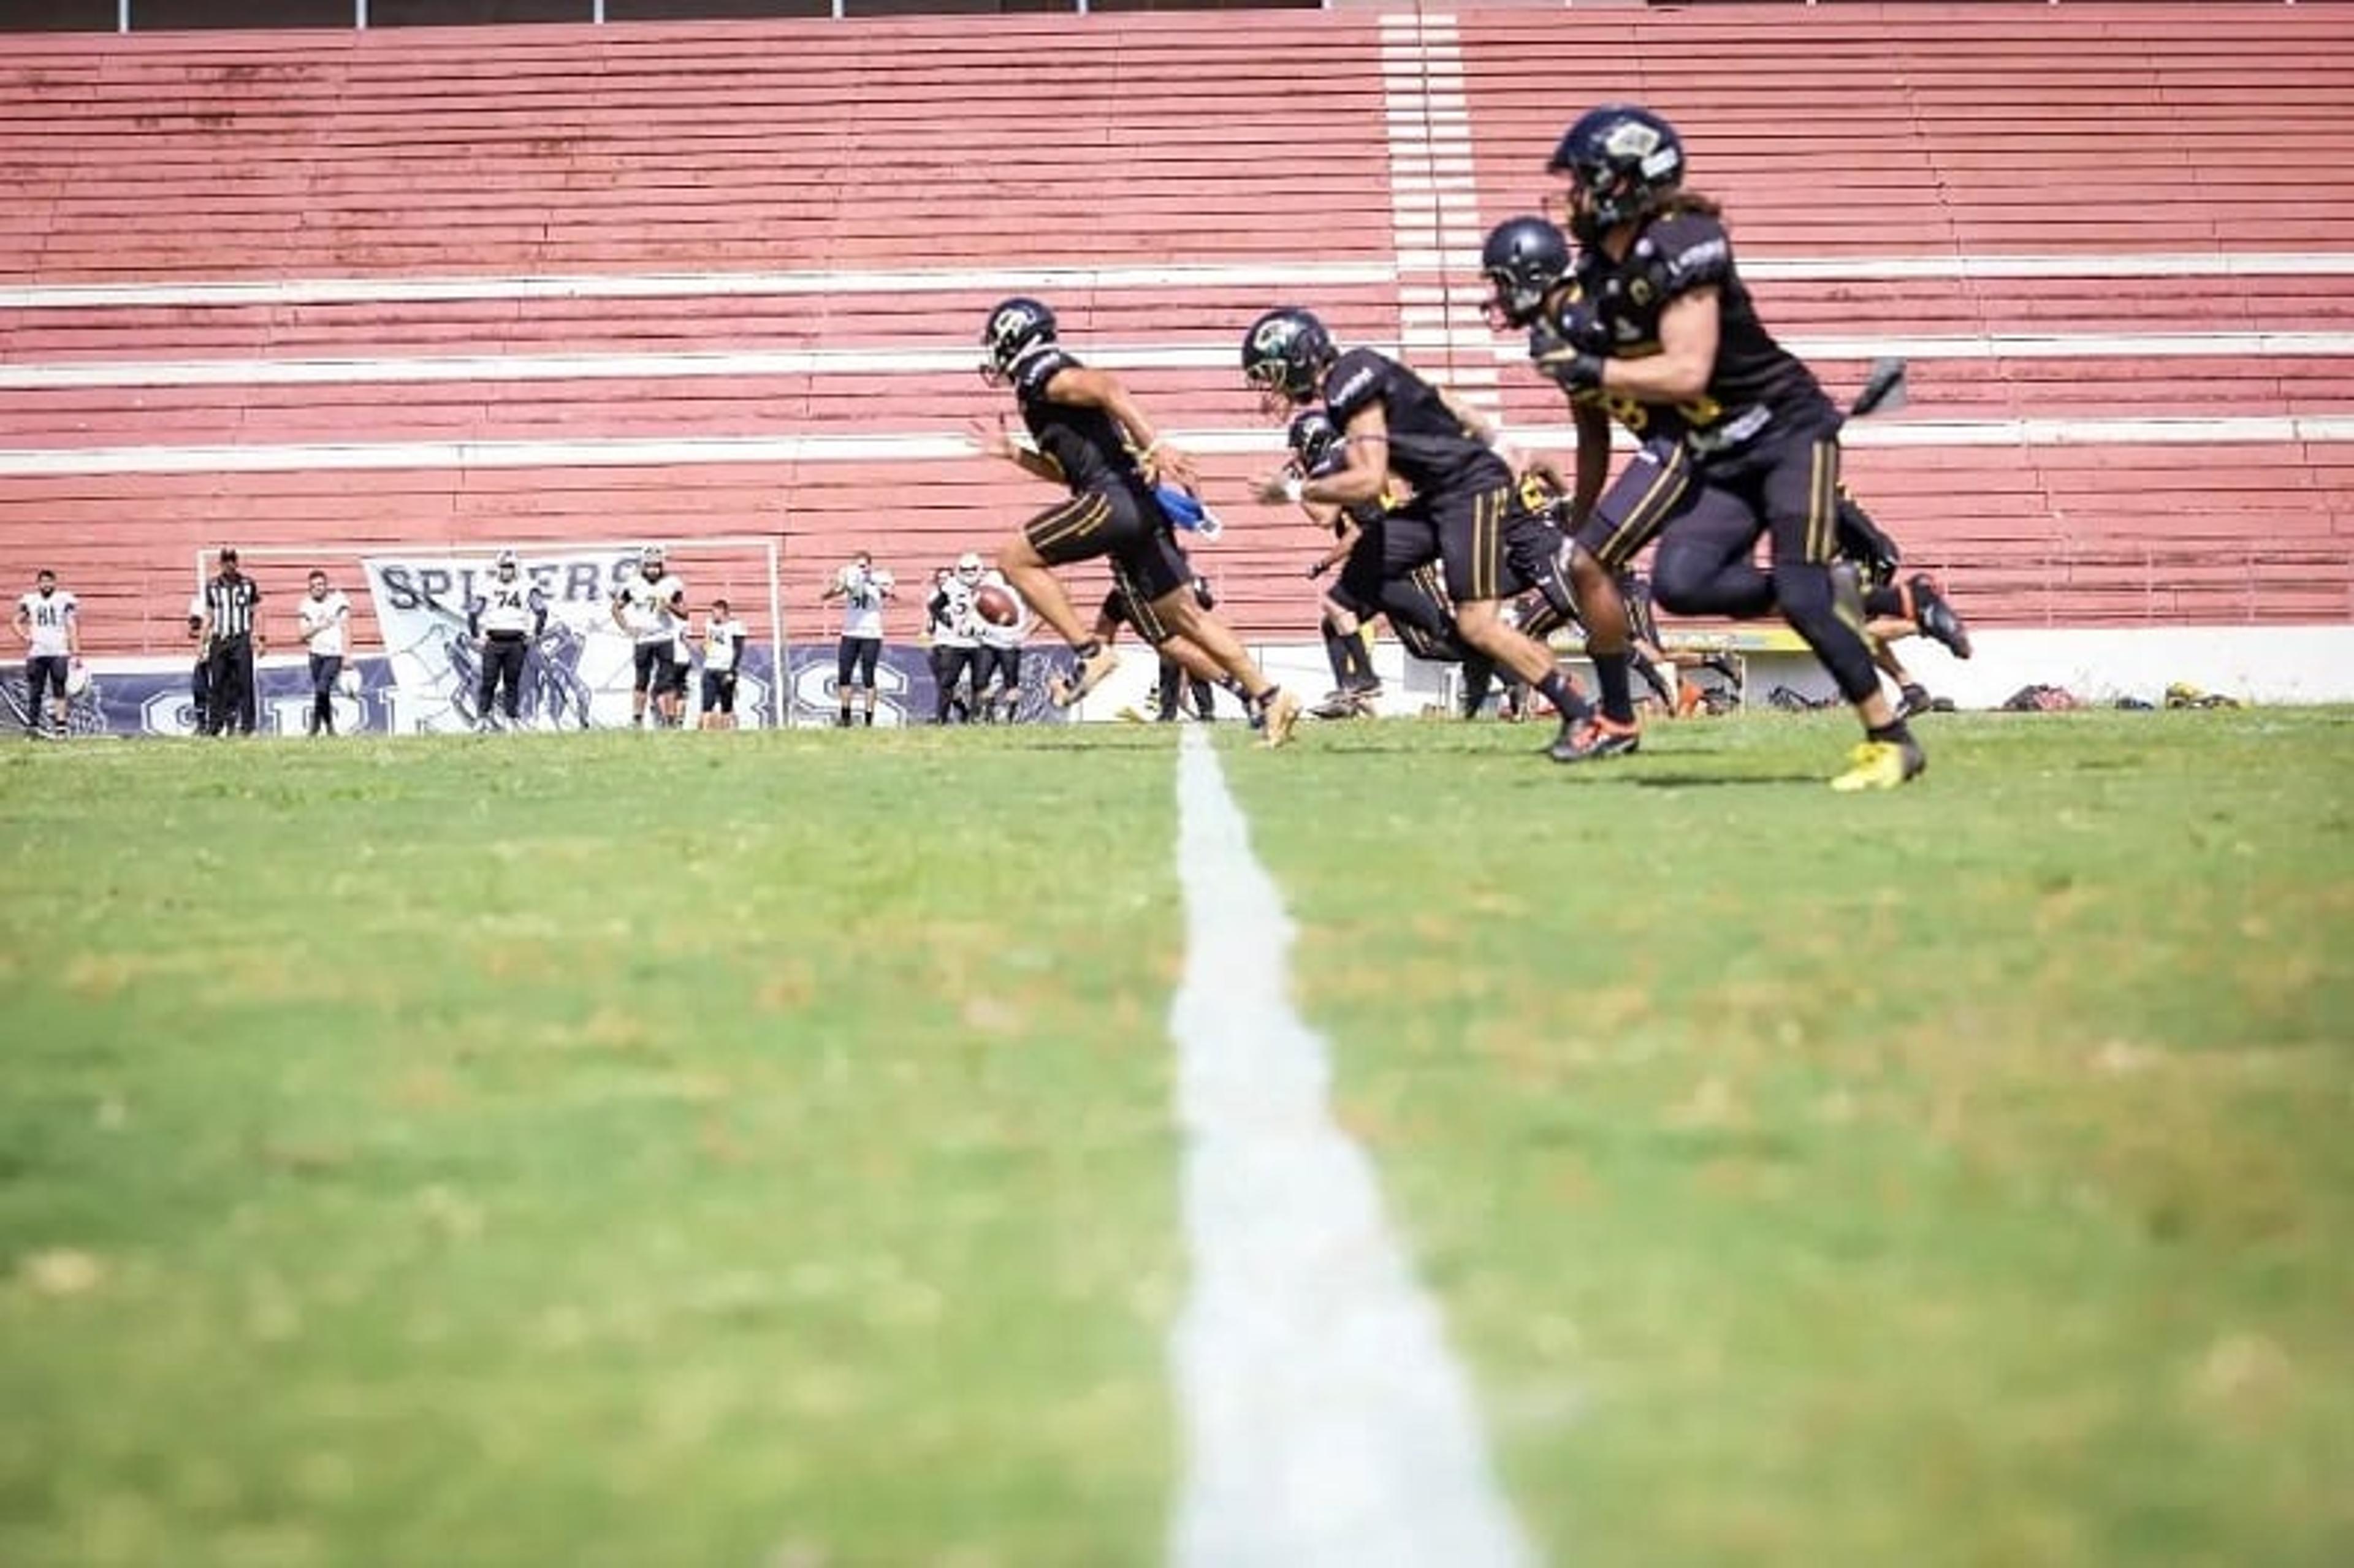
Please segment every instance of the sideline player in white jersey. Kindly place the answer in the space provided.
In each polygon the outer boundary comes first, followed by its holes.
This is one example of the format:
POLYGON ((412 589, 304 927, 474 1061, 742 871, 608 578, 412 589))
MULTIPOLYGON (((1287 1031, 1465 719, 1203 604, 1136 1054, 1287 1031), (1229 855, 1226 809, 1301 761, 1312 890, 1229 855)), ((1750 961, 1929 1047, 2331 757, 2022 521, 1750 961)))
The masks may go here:
POLYGON ((821 594, 821 603, 842 598, 844 603, 837 661, 838 727, 850 727, 854 688, 864 685, 864 724, 873 726, 876 704, 876 670, 883 644, 883 604, 896 597, 896 583, 892 572, 874 567, 871 553, 861 551, 835 574, 832 583, 821 594))
POLYGON ((1014 723, 1018 718, 1023 645, 1036 620, 1024 599, 1000 572, 991 569, 983 575, 981 587, 995 588, 1011 598, 1015 611, 1013 620, 1002 625, 976 613, 974 621, 981 646, 971 676, 975 701, 980 715, 987 722, 1014 723))
POLYGON ((21 596, 13 621, 15 630, 27 643, 26 676, 27 690, 25 722, 27 737, 38 737, 44 691, 54 690, 54 736, 62 739, 69 733, 68 678, 71 664, 80 656, 80 626, 77 596, 58 588, 55 572, 45 569, 37 574, 35 589, 21 596))
POLYGON ((685 672, 674 655, 677 637, 688 616, 683 582, 666 570, 664 551, 661 546, 648 545, 641 553, 639 572, 628 579, 613 596, 614 622, 634 638, 631 726, 644 724, 650 690, 653 697, 656 723, 673 727, 681 721, 685 672))
POLYGON ((713 601, 705 624, 700 726, 706 729, 733 729, 737 727, 735 711, 736 695, 748 634, 747 625, 734 616, 728 600, 720 598, 713 601))
POLYGON ((306 648, 313 703, 306 722, 306 733, 313 736, 334 734, 333 703, 347 647, 351 602, 342 590, 331 588, 326 572, 315 569, 308 575, 308 593, 297 605, 298 633, 306 648))
POLYGON ((984 566, 978 553, 965 552, 949 577, 938 585, 928 607, 933 646, 932 665, 936 684, 935 724, 947 725, 952 705, 962 709, 965 722, 971 723, 981 703, 979 660, 982 644, 981 622, 974 599, 982 580, 984 566), (968 695, 958 696, 960 682, 969 683, 968 695))
POLYGON ((480 673, 476 698, 477 729, 486 731, 493 727, 493 703, 499 702, 508 728, 519 726, 522 688, 530 645, 546 630, 546 608, 545 594, 522 573, 515 551, 500 551, 491 577, 469 604, 469 631, 480 641, 480 673))

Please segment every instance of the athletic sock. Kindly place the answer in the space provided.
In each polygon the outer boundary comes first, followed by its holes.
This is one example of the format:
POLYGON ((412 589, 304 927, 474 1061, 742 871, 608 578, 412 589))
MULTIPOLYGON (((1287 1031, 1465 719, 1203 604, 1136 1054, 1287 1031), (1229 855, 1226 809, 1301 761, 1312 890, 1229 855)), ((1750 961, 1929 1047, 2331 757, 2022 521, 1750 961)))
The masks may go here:
POLYGON ((1345 639, 1327 622, 1322 626, 1322 635, 1336 689, 1346 691, 1351 686, 1355 662, 1348 652, 1347 643, 1354 639, 1345 639))
POLYGON ((1874 619, 1888 618, 1914 619, 1914 612, 1909 595, 1901 586, 1893 584, 1867 589, 1862 596, 1862 603, 1867 615, 1874 619))
POLYGON ((863 719, 863 726, 873 727, 875 716, 873 708, 869 708, 864 711, 863 719))
POLYGON ((1678 702, 1678 693, 1669 681, 1665 673, 1657 663, 1639 652, 1630 652, 1629 660, 1635 670, 1663 703, 1672 711, 1678 702))
POLYGON ((1634 724, 1628 654, 1622 652, 1616 653, 1595 652, 1592 657, 1600 688, 1600 706, 1604 715, 1618 725, 1634 724))
POLYGON ((1591 715, 1591 707, 1576 692, 1562 672, 1555 669, 1536 683, 1536 690, 1553 704, 1559 715, 1565 720, 1582 719, 1591 715))
POLYGON ((1885 726, 1867 727, 1868 738, 1873 742, 1910 746, 1914 744, 1906 721, 1901 717, 1885 726))

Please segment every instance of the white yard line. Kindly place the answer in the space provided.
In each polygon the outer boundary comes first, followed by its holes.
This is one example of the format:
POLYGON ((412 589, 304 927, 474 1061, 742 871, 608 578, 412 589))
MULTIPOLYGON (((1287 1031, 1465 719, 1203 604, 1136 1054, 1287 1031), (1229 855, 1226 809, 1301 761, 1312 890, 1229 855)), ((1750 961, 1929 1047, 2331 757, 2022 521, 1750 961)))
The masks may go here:
MULTIPOLYGON (((248 356, 163 360, 94 357, 49 362, 0 362, 0 390, 218 386, 349 385, 782 377, 888 374, 971 374, 980 361, 976 349, 875 344, 831 348, 441 355, 350 355, 315 357, 248 356)), ((1922 361, 2082 358, 2354 357, 2354 332, 2165 332, 2142 334, 1791 335, 1782 341, 1808 361, 1857 361, 1895 356, 1922 361)), ((1419 362, 1462 366, 1476 355, 1478 363, 1525 366, 1525 344, 1500 341, 1481 323, 1475 341, 1442 317, 1441 326, 1369 345, 1419 362)), ((1236 358, 1232 344, 1090 344, 1084 349, 1087 362, 1118 370, 1179 369, 1232 371, 1236 358)))
MULTIPOLYGON (((1341 262, 1283 259, 1257 261, 974 269, 827 270, 426 276, 159 280, 0 286, 0 309, 358 304, 550 299, 638 299, 864 294, 990 293, 1266 287, 1310 302, 1318 287, 1378 285, 1434 275, 1461 279, 1457 258, 1432 249, 1399 258, 1341 262)), ((1740 268, 1747 280, 1834 281, 2354 276, 2354 251, 2254 251, 1850 257, 1744 257, 1740 268)), ((1477 291, 1476 275, 1461 285, 1477 291)))
MULTIPOLYGON (((582 467, 695 466, 756 463, 917 462, 975 458, 974 450, 960 435, 904 430, 864 434, 395 441, 341 443, 159 445, 0 449, 0 475, 227 473, 582 467)), ((1928 448, 2333 443, 2354 441, 2354 416, 2243 416, 2210 418, 2031 418, 1983 420, 1879 419, 1850 426, 1842 440, 1847 446, 1928 448)), ((1260 426, 1165 430, 1171 440, 1199 454, 1268 454, 1281 450, 1283 431, 1260 426)), ((1566 425, 1516 427, 1515 440, 1531 450, 1573 450, 1575 432, 1566 425)))
POLYGON ((1177 1114, 1183 1138, 1182 1219, 1193 1279, 1170 1346, 1182 1429, 1183 1479, 1169 1544, 1172 1568, 1512 1568, 1532 1553, 1493 1475, 1468 1380, 1447 1345, 1444 1326, 1386 1219, 1368 1157, 1329 1117, 1327 1045, 1292 1009, 1287 961, 1293 931, 1278 892, 1251 852, 1247 827, 1204 735, 1189 729, 1179 752, 1177 864, 1186 913, 1186 963, 1170 1018, 1177 1050, 1177 1114))

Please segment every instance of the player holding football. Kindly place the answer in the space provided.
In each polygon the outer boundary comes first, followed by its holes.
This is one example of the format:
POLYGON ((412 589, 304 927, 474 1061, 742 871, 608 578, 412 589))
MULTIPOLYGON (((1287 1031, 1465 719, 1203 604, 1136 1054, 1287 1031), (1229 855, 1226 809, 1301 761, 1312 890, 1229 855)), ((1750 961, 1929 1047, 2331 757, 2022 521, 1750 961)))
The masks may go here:
POLYGON ((952 706, 960 711, 963 722, 972 723, 979 705, 981 684, 976 659, 981 643, 975 598, 985 570, 980 555, 966 551, 949 576, 939 581, 926 608, 933 648, 932 665, 936 683, 934 724, 948 725, 952 706), (967 695, 959 696, 960 685, 966 687, 967 695))
POLYGON ((1571 228, 1578 242, 1575 289, 1591 322, 1543 360, 1549 375, 1594 412, 1582 418, 1581 438, 1614 414, 1645 440, 1661 437, 1653 484, 1680 490, 1662 513, 1653 588, 1660 605, 1676 613, 1755 619, 1777 609, 1815 652, 1857 712, 1866 736, 1832 787, 1842 791, 1897 788, 1925 769, 1925 754, 1881 692, 1852 581, 1835 577, 1841 416, 1808 369, 1766 332, 1735 269, 1731 240, 1715 202, 1685 187, 1681 139, 1665 120, 1639 107, 1610 104, 1587 111, 1565 132, 1548 167, 1567 179, 1571 228), (1751 558, 1761 533, 1771 539, 1770 574, 1751 558), (1688 461, 1689 477, 1679 481, 1672 469, 1688 461))
POLYGON ((1013 610, 1010 619, 1001 620, 985 612, 977 614, 977 625, 980 645, 973 666, 972 681, 977 711, 984 722, 1015 723, 1019 717, 1023 644, 1034 620, 1017 591, 995 570, 984 573, 976 599, 977 611, 985 604, 987 589, 1002 596, 1013 610))
POLYGON ((1301 708, 1299 701, 1267 679, 1229 629, 1193 601, 1188 578, 1170 576, 1161 541, 1172 526, 1152 488, 1163 477, 1191 485, 1192 460, 1165 442, 1119 379, 1082 365, 1058 344, 1054 313, 1037 300, 1017 296, 1002 301, 990 313, 982 333, 984 380, 1012 386, 1031 444, 1016 444, 1001 416, 993 427, 976 421, 973 437, 981 450, 1068 488, 1070 499, 1033 517, 1001 550, 997 564, 1008 581, 1078 655, 1076 679, 1065 689, 1074 702, 1112 673, 1119 656, 1080 620, 1053 567, 1108 556, 1171 633, 1183 637, 1240 684, 1253 715, 1264 720, 1264 744, 1279 747, 1289 738, 1301 708))

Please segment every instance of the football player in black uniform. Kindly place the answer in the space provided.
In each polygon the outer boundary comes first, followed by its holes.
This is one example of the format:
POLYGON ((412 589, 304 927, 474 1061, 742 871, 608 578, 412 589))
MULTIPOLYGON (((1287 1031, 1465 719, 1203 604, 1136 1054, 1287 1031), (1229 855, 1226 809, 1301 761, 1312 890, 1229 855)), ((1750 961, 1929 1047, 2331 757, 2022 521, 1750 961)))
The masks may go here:
POLYGON ((1267 680, 1232 632, 1194 601, 1189 575, 1172 576, 1161 541, 1172 526, 1151 488, 1159 475, 1191 483, 1191 460, 1167 445, 1117 376, 1083 366, 1058 344, 1053 312, 1036 300, 1017 296, 1002 301, 990 313, 982 334, 984 379, 1012 386, 1033 446, 1016 445, 1000 415, 994 429, 978 425, 974 437, 981 450, 1069 488, 1070 499, 1033 517, 1000 552, 997 565, 1012 586, 1077 653, 1076 678, 1065 689, 1073 702, 1111 673, 1119 657, 1080 620, 1052 567, 1106 555, 1167 629, 1204 652, 1242 687, 1253 716, 1263 719, 1264 744, 1278 747, 1289 738, 1300 711, 1299 701, 1267 680))
MULTIPOLYGON (((1630 562, 1676 513, 1692 481, 1692 461, 1682 449, 1683 421, 1679 410, 1624 402, 1616 405, 1639 440, 1636 457, 1606 493, 1609 407, 1596 389, 1569 393, 1578 436, 1575 490, 1567 505, 1579 550, 1572 568, 1582 608, 1604 621, 1623 614, 1633 666, 1658 688, 1656 637, 1645 630, 1646 614, 1625 591, 1630 562), (1604 592, 1588 576, 1597 566, 1617 580, 1616 593, 1604 592)), ((1485 307, 1491 326, 1526 329, 1532 361, 1547 375, 1568 374, 1581 350, 1607 354, 1610 342, 1584 300, 1564 235, 1543 217, 1521 216, 1491 229, 1483 249, 1483 271, 1490 290, 1485 307)), ((1862 576, 1869 644, 1876 663, 1897 679, 1910 705, 1929 701, 1887 646, 1889 641, 1917 632, 1940 641, 1963 659, 1970 656, 1968 634, 1928 573, 1916 573, 1899 582, 1896 546, 1842 484, 1838 492, 1837 555, 1862 576)), ((1901 383, 1902 362, 1891 362, 1890 382, 1901 383)), ((1605 715, 1612 711, 1606 674, 1605 715)))
MULTIPOLYGON (((1492 678, 1492 661, 1485 654, 1463 646, 1437 562, 1435 534, 1409 503, 1395 506, 1387 493, 1372 502, 1351 505, 1323 504, 1303 499, 1299 505, 1313 520, 1332 530, 1336 543, 1308 569, 1311 582, 1338 566, 1341 577, 1325 594, 1322 630, 1337 687, 1320 716, 1346 716, 1366 711, 1365 705, 1380 691, 1360 627, 1385 614, 1402 644, 1416 657, 1428 662, 1464 664, 1467 717, 1483 704, 1492 678)), ((1286 436, 1300 479, 1330 477, 1346 465, 1346 450, 1341 433, 1322 407, 1299 412, 1291 420, 1286 436)))
POLYGON ((1517 476, 1467 415, 1411 370, 1368 348, 1339 352, 1320 321, 1308 311, 1287 307, 1263 313, 1246 333, 1242 351, 1243 372, 1269 413, 1292 414, 1320 399, 1342 438, 1345 461, 1324 478, 1306 478, 1288 469, 1262 485, 1259 499, 1361 507, 1383 496, 1393 471, 1415 492, 1411 506, 1386 520, 1385 534, 1414 524, 1431 532, 1423 559, 1440 559, 1460 640, 1544 693, 1562 716, 1562 729, 1548 752, 1559 761, 1578 761, 1591 755, 1592 712, 1568 683, 1546 647, 1507 624, 1500 614, 1505 599, 1525 583, 1546 588, 1548 599, 1569 599, 1558 560, 1558 533, 1529 513, 1520 498, 1517 476))
POLYGON ((1685 188, 1681 140, 1667 121, 1641 108, 1613 104, 1587 111, 1566 131, 1548 167, 1567 178, 1571 228, 1580 246, 1575 280, 1591 323, 1545 366, 1563 388, 1626 424, 1642 439, 1672 436, 1692 471, 1665 521, 1652 580, 1659 602, 1672 612, 1755 619, 1777 609, 1819 658, 1861 718, 1867 736, 1832 787, 1843 790, 1896 788, 1925 768, 1922 748, 1883 695, 1863 632, 1864 611, 1851 578, 1835 577, 1841 416, 1808 369, 1768 334, 1735 270, 1731 241, 1713 201, 1685 188), (1760 570, 1751 558, 1760 533, 1771 537, 1771 573, 1760 570))

